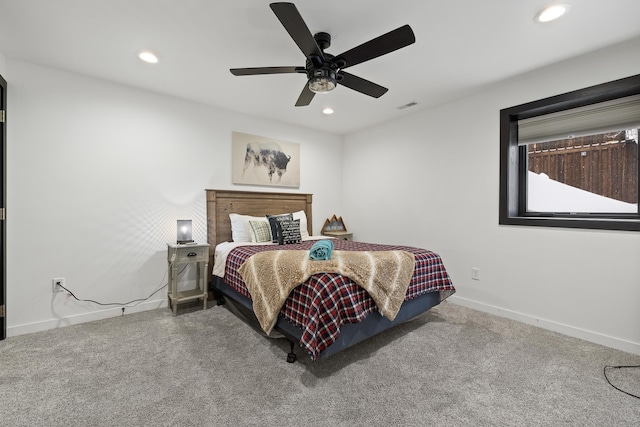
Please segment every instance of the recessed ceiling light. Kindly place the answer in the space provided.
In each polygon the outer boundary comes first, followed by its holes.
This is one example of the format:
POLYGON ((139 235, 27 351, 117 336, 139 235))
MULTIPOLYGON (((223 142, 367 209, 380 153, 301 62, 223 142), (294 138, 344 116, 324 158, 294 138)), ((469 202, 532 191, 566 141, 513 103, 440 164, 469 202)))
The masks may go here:
POLYGON ((335 113, 333 112, 335 111, 331 108, 328 107, 322 110, 323 114, 328 115, 335 113))
POLYGON ((554 4, 547 7, 538 12, 534 18, 535 22, 544 23, 549 22, 557 19, 564 15, 569 9, 570 5, 566 3, 561 3, 559 4, 554 4))
POLYGON ((154 64, 158 62, 158 59, 156 55, 149 51, 141 51, 138 56, 141 60, 145 62, 154 64))

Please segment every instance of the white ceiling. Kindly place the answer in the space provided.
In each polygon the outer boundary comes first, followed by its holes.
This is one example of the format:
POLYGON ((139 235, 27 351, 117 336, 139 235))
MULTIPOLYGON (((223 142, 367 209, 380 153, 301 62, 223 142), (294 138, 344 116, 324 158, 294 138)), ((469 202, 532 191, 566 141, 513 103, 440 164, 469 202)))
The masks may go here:
POLYGON ((343 134, 465 96, 497 81, 568 58, 640 36, 640 0, 566 0, 571 6, 569 13, 558 21, 543 25, 534 22, 533 16, 552 0, 397 0, 393 1, 341 0, 296 1, 297 7, 312 33, 323 31, 332 34, 332 45, 326 52, 337 54, 405 24, 410 24, 416 36, 416 44, 347 69, 351 73, 389 88, 389 92, 377 100, 341 86, 329 94, 316 96, 309 107, 293 106, 306 80, 302 74, 265 75, 234 77, 228 68, 275 66, 304 66, 304 57, 271 10, 268 1, 242 0, 0 0, 0 51, 8 60, 16 59, 44 65, 267 118, 343 134), (145 48, 156 52, 160 60, 155 66, 137 60, 137 53, 145 48), (330 105, 336 113, 326 117, 320 110, 330 105), (399 106, 414 101, 419 104, 399 111, 399 106))

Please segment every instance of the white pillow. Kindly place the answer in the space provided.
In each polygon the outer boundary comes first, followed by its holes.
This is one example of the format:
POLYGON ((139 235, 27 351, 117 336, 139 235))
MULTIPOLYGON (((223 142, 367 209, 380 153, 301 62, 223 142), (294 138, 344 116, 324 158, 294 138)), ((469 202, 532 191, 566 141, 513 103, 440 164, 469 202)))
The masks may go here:
POLYGON ((231 223, 232 239, 235 242, 252 242, 251 235, 252 237, 249 221, 265 221, 265 217, 258 217, 231 213, 229 215, 231 223))
MULTIPOLYGON (((231 221, 232 235, 233 242, 252 242, 253 235, 248 221, 267 221, 265 217, 258 217, 231 213, 229 216, 231 221)), ((300 210, 300 211, 292 213, 294 219, 300 219, 300 225, 301 237, 303 240, 309 238, 307 219, 306 214, 304 210, 300 210)))
POLYGON ((301 237, 303 240, 309 238, 307 219, 306 214, 304 210, 300 210, 302 211, 294 212, 292 213, 293 217, 294 220, 299 219, 300 219, 300 229, 301 237))

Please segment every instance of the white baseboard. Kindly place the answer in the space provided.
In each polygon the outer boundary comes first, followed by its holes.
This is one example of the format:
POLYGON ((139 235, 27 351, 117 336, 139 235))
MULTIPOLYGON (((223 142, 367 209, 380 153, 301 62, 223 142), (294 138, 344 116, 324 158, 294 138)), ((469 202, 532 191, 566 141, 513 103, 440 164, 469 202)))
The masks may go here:
POLYGON ((529 315, 478 302, 454 295, 446 299, 452 303, 478 310, 484 312, 507 318, 525 323, 573 337, 637 355, 640 355, 640 343, 636 343, 614 337, 556 322, 543 319, 536 318, 529 315))
MULTIPOLYGON (((499 316, 518 321, 552 331, 637 355, 640 355, 640 344, 636 343, 548 320, 536 318, 529 315, 482 303, 453 295, 446 300, 449 302, 499 316)), ((7 333, 8 337, 47 330, 55 328, 115 317, 122 315, 122 307, 114 307, 108 309, 61 318, 57 318, 34 323, 7 327, 7 333)), ((130 307, 125 307, 125 315, 133 313, 151 310, 167 306, 167 299, 146 302, 130 307)))
MULTIPOLYGON (((36 332, 98 320, 115 317, 123 315, 122 307, 116 306, 107 309, 65 317, 51 319, 43 321, 26 324, 7 327, 7 337, 16 336, 36 332)), ((161 300, 143 302, 139 304, 125 307, 124 315, 151 310, 167 306, 166 298, 161 300)))

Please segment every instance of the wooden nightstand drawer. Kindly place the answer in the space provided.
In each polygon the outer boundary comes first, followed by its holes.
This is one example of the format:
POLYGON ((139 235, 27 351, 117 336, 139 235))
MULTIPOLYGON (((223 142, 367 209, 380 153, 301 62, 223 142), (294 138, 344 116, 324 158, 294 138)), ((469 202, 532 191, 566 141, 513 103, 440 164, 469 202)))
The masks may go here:
POLYGON ((353 239, 353 234, 349 232, 343 231, 326 231, 322 233, 323 235, 333 237, 338 239, 352 241, 353 239))
POLYGON ((173 261, 179 263, 184 262, 196 262, 203 261, 207 260, 209 247, 207 246, 193 246, 185 245, 175 249, 176 259, 173 261))

